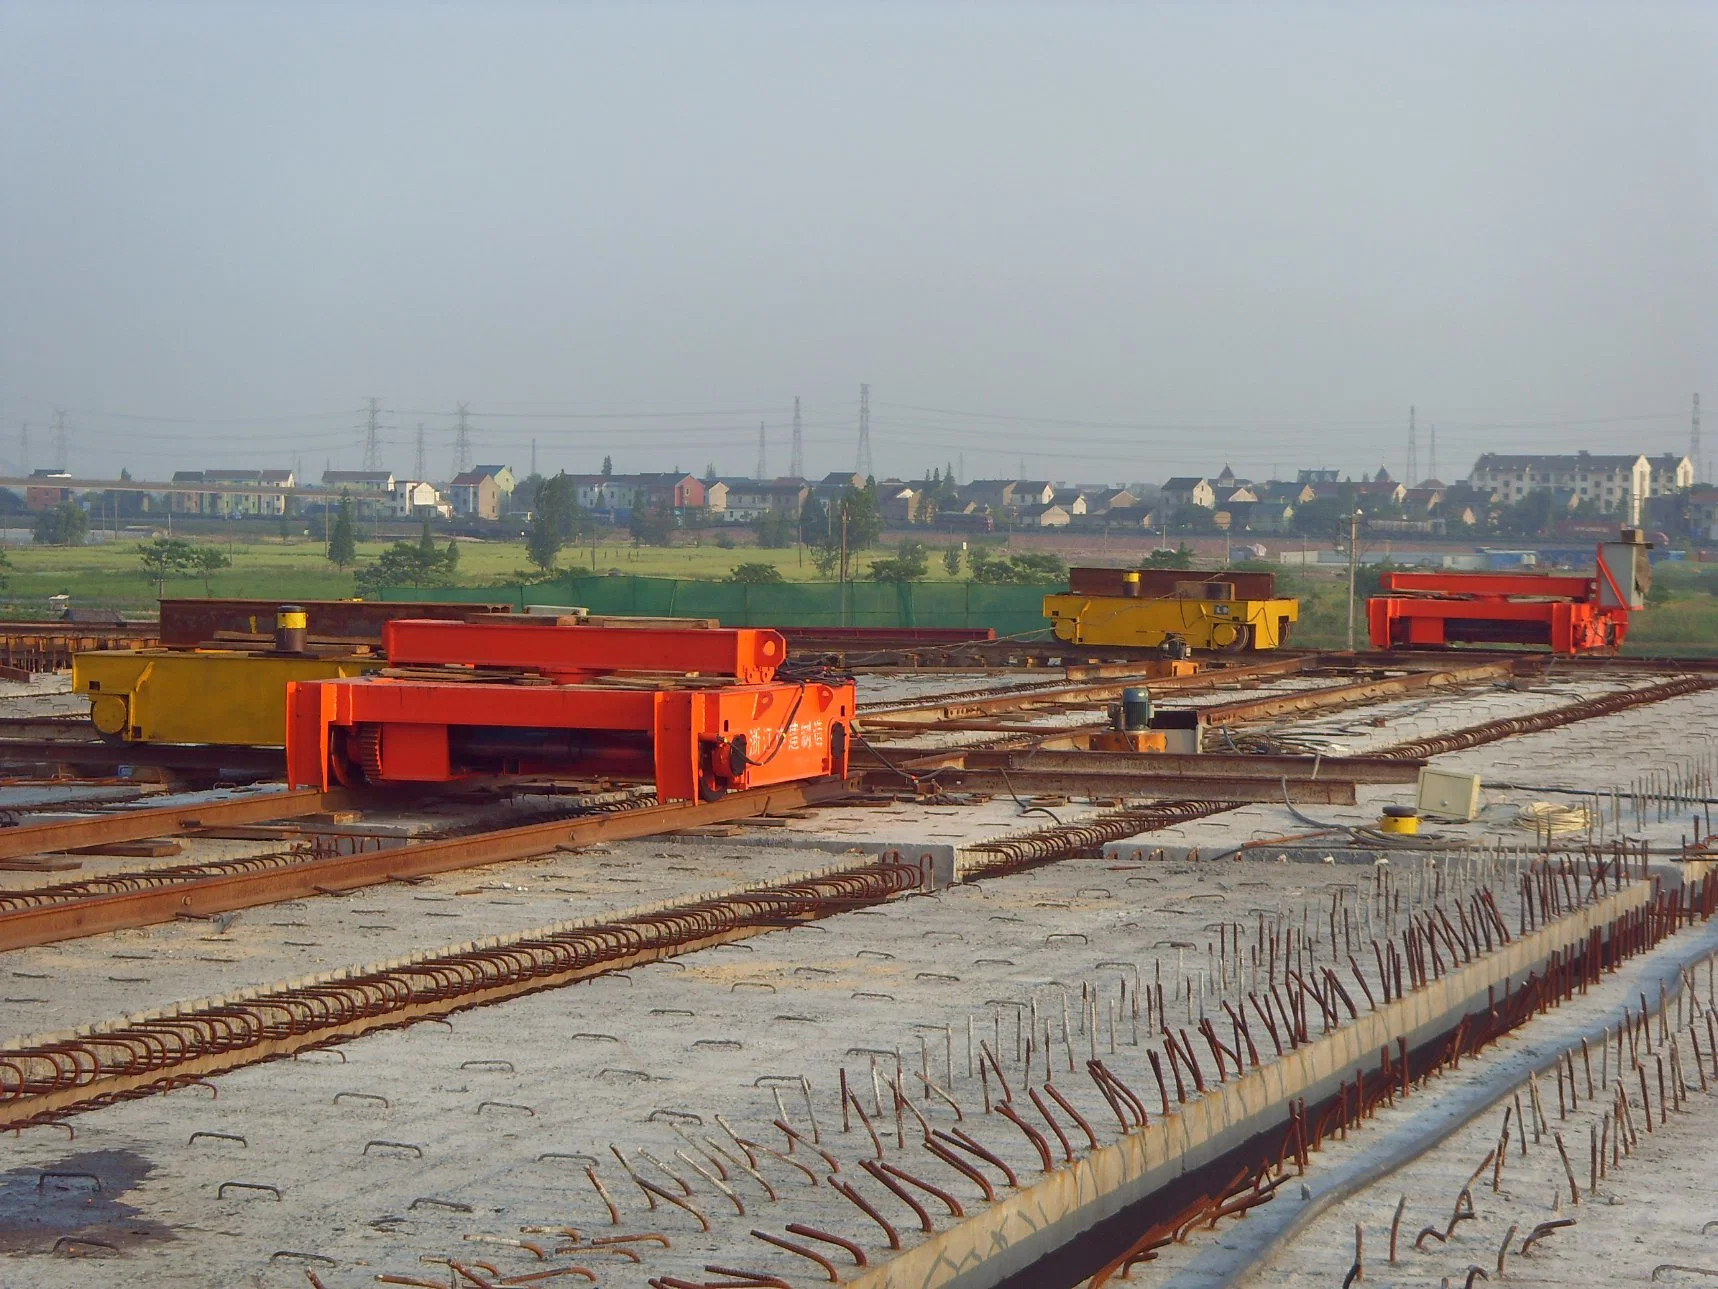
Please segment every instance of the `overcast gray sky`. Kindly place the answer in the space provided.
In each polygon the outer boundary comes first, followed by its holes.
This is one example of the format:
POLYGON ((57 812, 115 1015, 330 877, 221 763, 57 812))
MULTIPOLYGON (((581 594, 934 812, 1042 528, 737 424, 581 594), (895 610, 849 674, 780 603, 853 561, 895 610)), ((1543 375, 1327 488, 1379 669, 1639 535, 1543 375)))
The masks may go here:
POLYGON ((388 468, 410 474, 416 425, 424 423, 432 478, 448 473, 455 404, 469 402, 476 459, 560 468, 753 470, 759 421, 768 422, 770 472, 786 470, 792 397, 803 397, 809 471, 853 466, 860 382, 870 382, 875 472, 912 475, 964 457, 964 477, 1010 474, 1094 482, 1235 469, 1253 477, 1310 465, 1404 472, 1408 406, 1418 405, 1422 476, 1435 423, 1441 477, 1464 475, 1481 449, 1687 450, 1690 393, 1718 394, 1717 5, 1262 5, 30 3, 0 0, 0 467, 15 468, 26 422, 34 467, 52 463, 48 424, 64 408, 74 470, 147 476, 197 466, 358 466, 366 397, 380 398, 388 468))

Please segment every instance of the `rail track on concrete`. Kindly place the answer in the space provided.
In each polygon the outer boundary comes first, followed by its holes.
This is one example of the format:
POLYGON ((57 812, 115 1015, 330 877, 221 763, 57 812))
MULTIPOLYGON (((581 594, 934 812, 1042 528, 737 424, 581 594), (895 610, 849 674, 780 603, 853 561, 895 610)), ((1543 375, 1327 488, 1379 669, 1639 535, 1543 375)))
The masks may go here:
MULTIPOLYGON (((1232 810, 1236 803, 1217 800, 1184 799, 1125 806, 1092 820, 1049 827, 1019 836, 975 843, 968 849, 993 857, 982 865, 983 874, 998 876, 1028 866, 1089 852, 1111 842, 1232 810)), ((1419 765, 1425 758, 1612 715, 1657 702, 1718 688, 1718 677, 1686 676, 1648 686, 1581 700, 1542 712, 1502 719, 1397 744, 1378 753, 1378 758, 1419 765)), ((1288 780, 1284 778, 1281 791, 1286 797, 1288 780)))
MULTIPOLYGON (((714 802, 645 806, 583 815, 359 853, 318 857, 273 856, 126 874, 12 893, 0 900, 0 951, 259 906, 534 857, 565 847, 587 846, 801 809, 851 795, 845 781, 819 781, 730 794, 714 802)), ((97 829, 112 821, 105 819, 36 826, 41 835, 53 836, 56 829, 97 829)), ((206 825, 206 811, 153 811, 178 819, 187 827, 206 825)), ((295 797, 316 808, 330 793, 265 794, 295 797)), ((250 803, 249 819, 280 818, 259 801, 250 803)))
MULTIPOLYGON (((1159 799, 1122 806, 1098 818, 974 845, 971 850, 995 856, 982 870, 997 874, 1223 812, 1248 802, 1353 804, 1357 782, 1411 782, 1425 757, 1597 717, 1718 686, 1718 678, 1687 676, 1398 745, 1374 757, 1340 758, 1205 754, 1191 757, 1076 754, 1080 762, 1037 750, 953 750, 871 771, 865 778, 873 788, 922 790, 925 782, 968 791, 1159 799)), ((852 793, 847 784, 824 782, 734 794, 714 802, 613 810, 358 853, 316 856, 290 852, 124 872, 21 890, 0 896, 0 951, 242 909, 537 856, 561 848, 660 834, 833 802, 852 793)), ((226 801, 141 809, 0 830, 0 859, 187 834, 220 826, 290 819, 355 804, 350 793, 301 790, 256 793, 226 801)), ((1471 683, 1493 675, 1493 663, 1452 672, 1410 673, 1417 685, 1471 683)), ((1347 701, 1366 701, 1380 696, 1370 683, 1344 686, 1347 701)))

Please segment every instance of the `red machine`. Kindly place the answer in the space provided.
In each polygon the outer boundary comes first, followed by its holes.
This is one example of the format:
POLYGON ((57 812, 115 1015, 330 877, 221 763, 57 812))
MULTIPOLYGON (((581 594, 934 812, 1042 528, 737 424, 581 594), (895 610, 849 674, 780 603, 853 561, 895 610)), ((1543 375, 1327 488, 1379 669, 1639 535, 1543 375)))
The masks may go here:
POLYGON ((1625 529, 1621 541, 1599 544, 1595 576, 1587 577, 1532 573, 1388 572, 1381 576, 1380 589, 1388 593, 1368 600, 1369 635, 1373 648, 1439 648, 1454 644, 1519 644, 1547 646, 1559 655, 1615 651, 1626 638, 1631 611, 1643 608, 1650 581, 1649 545, 1637 530, 1625 529))
POLYGON ((287 689, 287 766, 293 786, 444 782, 476 774, 553 775, 655 783, 661 802, 715 799, 727 791, 844 774, 856 696, 851 681, 777 681, 787 648, 779 632, 757 629, 662 629, 558 625, 522 617, 478 622, 395 620, 383 628, 389 669, 358 678, 291 683, 287 689))

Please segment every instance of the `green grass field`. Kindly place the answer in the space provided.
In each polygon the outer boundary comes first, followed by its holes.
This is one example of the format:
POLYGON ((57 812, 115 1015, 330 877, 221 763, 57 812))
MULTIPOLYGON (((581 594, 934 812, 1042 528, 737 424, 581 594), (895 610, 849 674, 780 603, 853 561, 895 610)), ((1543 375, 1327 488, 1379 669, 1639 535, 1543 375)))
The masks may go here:
MULTIPOLYGON (((45 615, 49 595, 68 594, 74 606, 145 612, 154 606, 154 586, 141 574, 135 540, 73 548, 21 547, 5 551, 12 568, 6 572, 5 609, 12 618, 45 615)), ((320 542, 254 538, 231 545, 232 566, 213 575, 207 588, 200 578, 178 578, 167 583, 168 596, 197 596, 314 599, 349 598, 357 593, 352 570, 340 571, 327 561, 320 542)), ((630 541, 613 541, 597 546, 595 569, 606 574, 610 569, 637 575, 720 580, 741 562, 770 562, 789 580, 816 580, 819 574, 809 558, 794 550, 767 550, 748 546, 725 550, 710 544, 635 548, 630 541)), ((457 582, 469 586, 515 583, 535 577, 521 543, 461 541, 457 582)), ((591 568, 591 547, 563 550, 559 568, 591 568)), ((360 564, 375 559, 386 543, 359 543, 360 564)), ((930 578, 947 578, 939 557, 932 556, 930 578)), ((890 554, 880 549, 857 558, 861 576, 871 557, 890 554)), ((228 551, 224 542, 208 542, 228 551)))
MULTIPOLYGON (((50 595, 69 594, 73 606, 147 613, 154 608, 154 587, 140 572, 134 540, 76 548, 26 547, 7 550, 5 613, 15 619, 46 616, 50 595)), ((214 575, 206 591, 218 598, 335 599, 357 594, 352 570, 340 571, 326 560, 320 542, 255 537, 231 545, 233 566, 214 575)), ((613 540, 597 546, 595 569, 648 576, 719 580, 741 562, 768 562, 789 581, 818 579, 810 558, 795 550, 768 550, 747 546, 725 549, 709 544, 635 548, 629 540, 613 540)), ((1633 654, 1718 655, 1718 598, 1693 583, 1691 574, 1673 574, 1660 582, 1672 597, 1634 617, 1626 652, 1633 654)), ((1346 636, 1346 585, 1337 574, 1285 574, 1283 590, 1302 599, 1301 618, 1291 642, 1300 647, 1341 648, 1346 636)), ((458 582, 469 587, 530 581, 533 573, 520 543, 461 541, 458 582)), ((168 583, 169 596, 190 597, 206 594, 202 579, 180 578, 168 583)), ((589 546, 562 552, 561 568, 592 567, 589 546)), ((367 541, 359 546, 360 563, 373 560, 385 544, 367 541)), ((948 577, 937 553, 932 551, 930 579, 948 577)), ((891 553, 880 549, 857 558, 860 577, 872 558, 891 553)), ((1363 605, 1356 625, 1364 648, 1363 605)))

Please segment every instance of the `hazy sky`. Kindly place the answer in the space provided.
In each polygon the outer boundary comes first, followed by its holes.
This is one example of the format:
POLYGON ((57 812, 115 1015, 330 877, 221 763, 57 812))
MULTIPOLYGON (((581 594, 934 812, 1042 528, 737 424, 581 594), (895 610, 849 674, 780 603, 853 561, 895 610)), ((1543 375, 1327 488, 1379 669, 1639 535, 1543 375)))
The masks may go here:
POLYGON ((386 466, 409 475, 422 421, 431 477, 447 476, 455 404, 469 402, 476 459, 563 469, 754 469, 759 421, 768 422, 770 472, 786 471, 792 398, 803 397, 808 471, 854 465, 860 382, 870 382, 875 472, 912 475, 964 457, 964 478, 1009 473, 1087 482, 1320 465, 1403 473, 1408 406, 1418 405, 1422 476, 1435 423, 1440 476, 1459 477, 1481 450, 1686 451, 1691 393, 1718 397, 1718 4, 1326 5, 634 4, 0 3, 0 468, 15 469, 25 423, 33 466, 52 464, 52 414, 64 408, 74 471, 158 476, 177 467, 360 465, 365 398, 382 400, 386 466))

